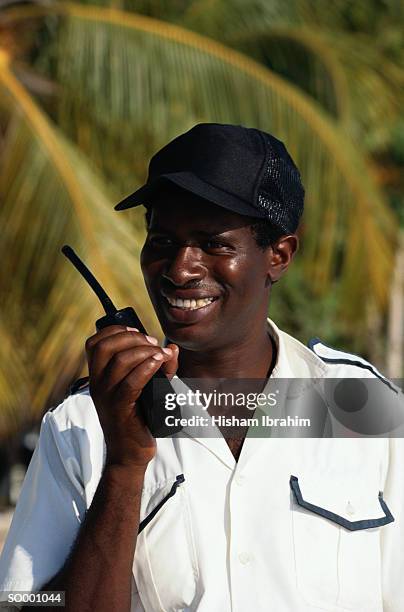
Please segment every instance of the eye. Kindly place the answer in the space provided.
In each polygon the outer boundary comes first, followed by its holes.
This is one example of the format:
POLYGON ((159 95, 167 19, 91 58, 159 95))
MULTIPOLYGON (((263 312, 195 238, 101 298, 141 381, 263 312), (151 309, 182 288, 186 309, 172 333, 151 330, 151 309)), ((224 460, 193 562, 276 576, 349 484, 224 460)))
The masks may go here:
POLYGON ((210 250, 218 250, 227 248, 227 245, 226 245, 218 240, 211 239, 204 242, 204 248, 210 250))
POLYGON ((156 235, 154 236, 150 236, 148 239, 149 243, 156 247, 165 248, 172 247, 174 243, 173 242, 168 236, 164 236, 162 235, 160 236, 156 235))

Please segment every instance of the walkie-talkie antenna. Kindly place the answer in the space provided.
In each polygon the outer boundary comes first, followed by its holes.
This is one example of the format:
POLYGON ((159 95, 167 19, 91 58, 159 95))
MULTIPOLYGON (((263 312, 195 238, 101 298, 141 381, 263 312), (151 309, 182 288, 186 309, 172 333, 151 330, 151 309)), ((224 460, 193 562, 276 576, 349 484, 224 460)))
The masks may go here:
POLYGON ((96 294, 100 301, 106 313, 111 315, 115 314, 117 310, 112 301, 94 276, 69 245, 64 245, 61 250, 62 252, 71 262, 84 278, 96 294))

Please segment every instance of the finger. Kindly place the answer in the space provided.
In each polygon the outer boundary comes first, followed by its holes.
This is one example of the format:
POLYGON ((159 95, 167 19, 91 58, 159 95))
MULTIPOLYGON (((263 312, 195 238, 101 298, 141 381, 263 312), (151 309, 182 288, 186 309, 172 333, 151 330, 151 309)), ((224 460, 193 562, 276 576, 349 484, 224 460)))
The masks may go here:
POLYGON ((138 332, 132 331, 127 331, 123 327, 124 331, 116 330, 113 334, 104 336, 103 338, 97 340, 95 344, 90 344, 89 348, 86 347, 90 376, 99 373, 103 370, 114 355, 122 351, 129 349, 135 349, 141 346, 152 347, 156 346, 157 340, 153 339, 138 332))
POLYGON ((163 363, 161 367, 162 370, 169 380, 171 380, 175 374, 178 368, 178 364, 179 348, 176 344, 171 343, 166 346, 172 350, 172 356, 168 358, 168 360, 163 363))
POLYGON ((87 358, 91 355, 94 350, 99 342, 110 336, 128 331, 125 326, 112 325, 104 328, 98 331, 92 336, 88 338, 85 343, 85 347, 87 358))
POLYGON ((124 378, 135 368, 146 360, 152 358, 157 362, 159 366, 170 357, 165 350, 158 347, 149 345, 145 345, 134 350, 131 348, 114 354, 106 366, 104 370, 102 370, 98 376, 98 380, 102 383, 102 387, 107 391, 111 390, 116 386, 121 383, 124 378))
POLYGON ((131 332, 136 332, 143 336, 154 344, 158 344, 158 340, 149 336, 143 334, 136 328, 127 326, 117 325, 110 325, 98 331, 92 336, 87 339, 86 344, 86 351, 91 352, 99 342, 110 336, 128 331, 131 332))
POLYGON ((123 400, 125 404, 129 401, 136 401, 144 387, 159 369, 163 363, 162 360, 158 361, 150 357, 131 370, 125 378, 120 381, 115 390, 114 395, 115 400, 119 402, 123 400))

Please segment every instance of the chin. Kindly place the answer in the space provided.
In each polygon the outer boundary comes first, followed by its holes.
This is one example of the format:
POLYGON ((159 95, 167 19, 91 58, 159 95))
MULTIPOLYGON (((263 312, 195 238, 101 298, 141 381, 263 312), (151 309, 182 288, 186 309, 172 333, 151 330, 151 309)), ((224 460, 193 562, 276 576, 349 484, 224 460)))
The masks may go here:
POLYGON ((194 351, 213 349, 217 344, 217 334, 209 333, 206 329, 201 329, 201 326, 174 326, 170 324, 166 325, 161 324, 165 336, 172 342, 176 344, 181 348, 194 351))
POLYGON ((182 310, 171 307, 164 303, 155 304, 156 313, 165 336, 175 343, 179 346, 191 350, 206 350, 217 344, 217 340, 222 336, 218 330, 220 317, 220 299, 202 308, 194 310, 182 310))

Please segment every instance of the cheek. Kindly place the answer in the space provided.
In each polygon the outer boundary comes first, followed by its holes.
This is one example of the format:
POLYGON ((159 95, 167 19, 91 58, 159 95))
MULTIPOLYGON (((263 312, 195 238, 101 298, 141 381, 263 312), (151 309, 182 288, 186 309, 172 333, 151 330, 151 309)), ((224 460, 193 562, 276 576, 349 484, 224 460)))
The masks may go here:
POLYGON ((226 278, 232 292, 242 297, 251 294, 251 292, 256 293, 266 287, 267 277, 267 272, 261 261, 251 261, 251 258, 241 256, 236 259, 226 262, 225 269, 221 269, 222 278, 226 278))
POLYGON ((140 264, 143 275, 146 272, 145 267, 147 263, 147 252, 145 246, 146 245, 144 245, 141 250, 140 255, 140 264))
POLYGON ((161 268, 161 264, 153 255, 153 254, 148 247, 144 246, 140 254, 140 264, 143 276, 147 287, 149 287, 153 280, 155 278, 159 275, 161 268))
POLYGON ((150 279, 149 265, 147 259, 144 255, 142 250, 140 257, 140 265, 142 273, 146 286, 147 288, 149 285, 149 277, 150 279))

